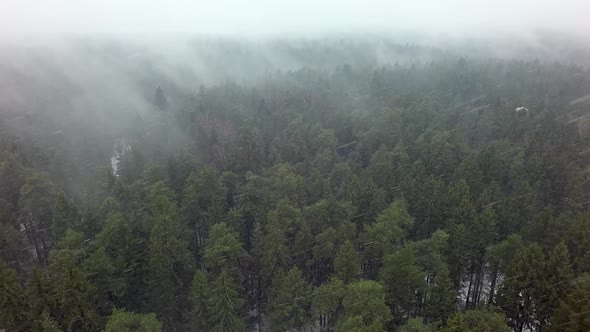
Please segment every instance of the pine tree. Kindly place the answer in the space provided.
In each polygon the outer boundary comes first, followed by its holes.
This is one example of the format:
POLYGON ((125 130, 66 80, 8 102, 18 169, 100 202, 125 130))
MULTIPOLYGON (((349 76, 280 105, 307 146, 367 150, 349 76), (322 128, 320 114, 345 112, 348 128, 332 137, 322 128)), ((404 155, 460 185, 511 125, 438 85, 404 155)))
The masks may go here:
POLYGON ((333 270, 333 265, 336 252, 336 243, 338 239, 338 233, 334 228, 330 227, 315 236, 314 246, 312 248, 313 257, 314 283, 321 283, 328 279, 333 270))
POLYGON ((441 332, 472 332, 468 325, 467 324, 464 319, 464 317, 461 313, 457 313, 451 317, 447 320, 446 325, 442 330, 441 328, 441 332))
POLYGON ((137 295, 128 293, 130 286, 141 286, 135 284, 128 267, 133 266, 134 254, 132 250, 134 240, 131 229, 126 221, 120 213, 111 213, 108 218, 100 233, 96 235, 93 245, 93 249, 89 256, 84 260, 83 267, 84 271, 89 275, 89 279, 97 286, 100 306, 102 313, 110 313, 113 306, 131 305, 132 301, 128 297, 137 295))
POLYGON ((377 321, 365 322, 362 316, 354 316, 352 317, 347 317, 342 320, 338 324, 335 328, 335 332, 380 332, 385 331, 384 327, 382 322, 377 321))
POLYGON ((67 198, 63 192, 60 192, 57 197, 53 210, 52 231, 53 239, 58 240, 65 232, 69 228, 76 229, 81 225, 78 225, 79 220, 78 212, 75 207, 72 201, 67 198))
POLYGON ((32 258, 30 250, 25 250, 28 246, 25 236, 15 227, 9 224, 0 221, 0 249, 0 261, 10 262, 11 267, 14 267, 20 273, 30 266, 32 258))
POLYGON ((291 253, 293 264, 294 266, 298 267, 307 278, 311 279, 313 272, 313 254, 309 247, 314 241, 308 222, 300 218, 294 226, 295 230, 294 231, 293 241, 291 253))
POLYGON ((217 173, 212 169, 205 167, 193 172, 184 182, 181 210, 184 222, 188 227, 191 232, 189 245, 193 254, 197 255, 204 245, 210 228, 214 224, 222 221, 222 215, 225 209, 225 189, 219 178, 217 173))
POLYGON ((226 272, 222 271, 212 284, 212 293, 209 307, 212 313, 210 322, 211 332, 243 332, 246 327, 241 315, 243 302, 243 299, 239 297, 237 287, 226 272))
POLYGON ((497 291, 498 274, 502 271, 507 271, 511 265, 512 261, 516 254, 524 245, 520 236, 516 235, 512 235, 502 241, 496 244, 491 247, 489 255, 491 266, 492 264, 491 277, 491 281, 489 295, 487 302, 488 306, 495 303, 495 298, 497 291))
POLYGON ((544 264, 545 258, 540 246, 533 244, 519 250, 513 260, 506 273, 505 279, 501 287, 498 297, 497 303, 504 312, 509 320, 511 326, 515 329, 520 331, 524 328, 537 329, 542 322, 535 319, 535 313, 537 313, 542 309, 543 299, 545 297, 543 284, 544 264))
POLYGON ((458 331, 465 332, 509 332, 512 330, 505 324, 505 317, 501 314, 490 311, 482 310, 469 310, 457 313, 448 320, 445 328, 441 329, 441 332, 454 332, 458 331))
POLYGON ((25 183, 21 189, 21 193, 18 203, 18 208, 19 214, 22 219, 22 223, 29 242, 33 244, 36 252, 36 257, 40 263, 47 263, 47 256, 50 246, 50 224, 53 204, 54 188, 48 177, 45 173, 32 172, 27 178, 25 183))
POLYGON ((448 245, 449 247, 447 257, 451 279, 453 283, 453 287, 457 290, 460 288, 461 282, 464 275, 466 266, 468 261, 468 246, 466 239, 468 239, 468 228, 462 224, 451 224, 448 229, 449 238, 448 245))
POLYGON ((156 213, 153 217, 155 222, 150 235, 149 246, 148 274, 149 280, 149 299, 150 307, 159 317, 167 329, 182 323, 180 316, 181 308, 186 306, 186 296, 190 282, 191 271, 193 266, 191 255, 180 224, 177 219, 175 206, 166 196, 159 196, 151 203, 157 205, 152 210, 156 213))
POLYGON ((350 241, 345 241, 341 246, 336 254, 334 261, 334 268, 336 277, 343 281, 346 284, 357 280, 360 272, 360 260, 359 255, 354 248, 350 241))
POLYGON ((346 288, 342 302, 344 314, 342 318, 337 325, 335 331, 341 332, 350 331, 384 331, 386 322, 390 320, 391 316, 390 311, 385 302, 385 296, 383 286, 375 281, 362 280, 351 284, 346 288))
POLYGON ((418 317, 417 318, 413 318, 409 319, 406 323, 400 326, 398 331, 401 332, 435 332, 436 330, 434 327, 424 324, 422 318, 418 317))
POLYGON ((590 316, 587 314, 590 310, 590 282, 585 275, 579 278, 574 280, 573 285, 569 293, 561 299, 559 305, 551 318, 548 330, 552 332, 567 332, 590 331, 590 316))
MULTIPOLYGON (((98 323, 98 318, 93 305, 95 298, 96 291, 95 286, 90 283, 79 266, 78 267, 79 255, 76 249, 67 248, 67 249, 52 250, 49 254, 49 285, 52 289, 53 300, 56 306, 48 309, 54 309, 56 321, 63 329, 72 330, 88 331, 96 328, 98 323)), ((68 230, 64 239, 68 239, 68 230)))
POLYGON ((577 274, 586 273, 590 272, 590 212, 579 214, 568 228, 568 231, 565 236, 568 249, 572 262, 572 271, 577 274))
POLYGON ((398 199, 392 203, 389 207, 379 214, 375 223, 367 225, 363 236, 365 243, 365 247, 364 260, 368 262, 370 267, 378 267, 384 255, 391 253, 397 245, 399 245, 404 238, 409 228, 413 225, 414 221, 407 211, 406 204, 403 199, 398 199))
POLYGON ((288 272, 279 274, 273 280, 273 284, 269 296, 268 313, 269 323, 271 331, 299 331, 304 329, 311 321, 311 288, 303 278, 301 271, 295 267, 288 272))
POLYGON ((106 324, 104 332, 158 332, 162 331, 162 324, 157 320, 156 315, 152 313, 148 314, 140 314, 114 309, 106 324))
POLYGON ((543 285, 545 289, 543 292, 543 301, 540 305, 540 309, 538 315, 538 319, 543 327, 547 325, 550 318, 555 310, 563 299, 565 299, 570 290, 570 282, 572 278, 571 268, 567 248, 563 242, 560 242, 549 254, 545 263, 543 278, 543 285))
POLYGON ((290 265, 294 246, 295 234, 293 231, 296 225, 300 223, 300 215, 299 210, 295 208, 286 200, 281 200, 277 205, 277 207, 269 212, 267 224, 265 228, 266 232, 262 240, 262 264, 264 276, 270 281, 275 273, 279 268, 287 269, 290 265))
POLYGON ((265 274, 269 271, 265 271, 265 267, 263 263, 264 256, 263 247, 263 230, 258 222, 254 226, 251 239, 252 247, 251 253, 252 257, 252 270, 247 277, 247 284, 250 285, 251 291, 251 302, 256 314, 256 327, 260 330, 263 323, 263 313, 265 310, 269 279, 268 280, 265 274))
POLYGON ((31 324, 34 330, 41 330, 44 323, 50 320, 57 325, 54 320, 53 314, 57 312, 58 303, 55 294, 55 290, 51 285, 46 271, 38 268, 34 268, 26 290, 26 295, 30 302, 31 309, 30 314, 31 320, 31 324))
POLYGON ((427 275, 424 269, 418 263, 416 256, 415 247, 414 243, 408 243, 400 250, 384 258, 383 265, 379 272, 379 279, 384 285, 387 303, 391 308, 393 314, 393 318, 399 323, 404 316, 414 314, 418 308, 418 294, 424 292, 427 286, 425 281, 427 275))
POLYGON ((35 324, 35 329, 38 329, 39 331, 48 332, 59 332, 63 331, 59 326, 55 320, 51 317, 47 311, 44 311, 41 315, 39 319, 37 324, 35 324))
POLYGON ((480 299, 484 275, 485 261, 488 248, 494 243, 497 235, 496 228, 496 215, 494 211, 491 207, 486 207, 467 227, 467 236, 464 240, 466 247, 466 253, 465 258, 469 264, 466 270, 469 280, 468 288, 465 306, 474 310, 480 299))
POLYGON ((452 288, 452 284, 449 277, 447 269, 440 269, 434 280, 434 285, 428 294, 425 305, 424 314, 428 321, 433 322, 444 322, 456 309, 456 295, 452 288))
POLYGON ((380 212, 387 207, 386 194, 382 189, 378 188, 372 179, 367 176, 362 178, 356 175, 353 175, 345 188, 344 199, 351 201, 352 205, 356 208, 358 217, 355 219, 359 230, 363 229, 364 224, 375 220, 380 212))
POLYGON ((271 185, 274 195, 277 199, 284 199, 292 202, 298 206, 303 202, 303 180, 301 176, 297 174, 289 163, 283 163, 275 166, 274 171, 271 177, 271 185))
POLYGON ((329 330, 333 328, 336 321, 338 321, 342 312, 342 299, 344 296, 346 289, 346 285, 340 280, 334 277, 330 282, 322 285, 314 289, 312 306, 314 314, 318 316, 321 326, 329 330))
POLYGON ((211 290, 210 290, 206 275, 201 271, 197 271, 194 275, 191 287, 189 300, 191 307, 189 314, 189 322, 187 329, 191 331, 200 332, 209 331, 211 327, 210 326, 211 317, 212 313, 209 307, 211 299, 211 290))
POLYGON ((469 187, 467 183, 464 179, 462 179, 449 188, 448 197, 449 195, 449 205, 450 209, 447 224, 464 224, 472 220, 474 216, 474 208, 472 203, 472 199, 469 187))
POLYGON ((240 258, 244 257, 245 253, 241 243, 237 240, 237 234, 223 222, 213 225, 210 229, 208 238, 204 250, 203 259, 206 267, 214 276, 223 271, 230 274, 237 280, 243 279, 240 272, 240 258))
POLYGON ((367 169, 375 183, 379 184, 382 189, 390 195, 387 196, 392 197, 393 188, 396 186, 394 175, 395 165, 394 167, 395 160, 394 153, 383 144, 371 157, 369 164, 367 169))
POLYGON ((250 171, 246 172, 244 182, 238 186, 237 192, 236 203, 244 217, 245 225, 242 226, 246 229, 244 234, 240 234, 246 249, 250 249, 252 245, 250 240, 256 224, 259 223, 266 218, 269 192, 265 189, 266 179, 256 175, 250 171))
POLYGON ((17 274, 15 270, 7 266, 4 262, 0 261, 0 326, 5 329, 17 331, 26 330, 29 328, 30 321, 28 300, 19 283, 17 274))

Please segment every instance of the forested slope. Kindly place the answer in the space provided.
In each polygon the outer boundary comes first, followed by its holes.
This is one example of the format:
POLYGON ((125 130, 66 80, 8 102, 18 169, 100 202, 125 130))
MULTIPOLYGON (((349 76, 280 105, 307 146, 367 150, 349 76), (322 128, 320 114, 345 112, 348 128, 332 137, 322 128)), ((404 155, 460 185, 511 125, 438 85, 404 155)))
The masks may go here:
MULTIPOLYGON (((213 85, 183 77, 184 85, 156 76, 132 77, 147 92, 140 111, 127 112, 104 106, 82 116, 77 106, 53 98, 40 101, 39 109, 54 107, 53 114, 5 107, 0 119, 0 327, 12 331, 121 331, 142 325, 145 331, 505 331, 590 331, 590 213, 588 124, 590 71, 575 64, 462 56, 424 48, 429 57, 414 61, 355 62, 355 48, 343 43, 337 49, 317 46, 318 53, 293 49, 310 66, 268 72, 253 82, 224 80, 213 85), (317 66, 326 48, 335 54, 334 66, 317 66)), ((396 46, 392 49, 420 51, 418 46, 396 46)), ((70 88, 58 89, 67 102, 70 88)))

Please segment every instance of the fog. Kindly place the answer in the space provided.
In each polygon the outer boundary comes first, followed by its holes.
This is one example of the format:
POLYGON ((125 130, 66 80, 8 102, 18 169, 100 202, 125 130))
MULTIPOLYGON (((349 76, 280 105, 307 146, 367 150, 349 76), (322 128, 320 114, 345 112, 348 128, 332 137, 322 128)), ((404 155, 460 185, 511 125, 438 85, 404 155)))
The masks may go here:
POLYGON ((484 34, 524 34, 540 29, 546 29, 583 36, 590 28, 586 15, 590 10, 590 3, 582 0, 528 0, 516 1, 502 0, 490 1, 451 0, 445 1, 430 0, 402 1, 370 0, 366 1, 315 1, 311 0, 285 1, 258 0, 252 1, 230 0, 213 1, 107 0, 102 1, 36 0, 5 0, 0 3, 0 34, 4 39, 43 38, 67 35, 149 36, 177 34, 211 34, 242 37, 246 36, 311 35, 338 33, 390 33, 402 31, 432 35, 477 36, 484 34))
POLYGON ((590 245, 590 19, 589 0, 0 0, 0 303, 0 331, 66 330, 71 331, 117 331, 140 324, 140 330, 163 331, 434 331, 535 331, 558 330, 590 312, 590 245))
POLYGON ((159 85, 172 85, 192 92, 200 85, 232 80, 241 84, 254 82, 275 70, 290 70, 306 67, 329 69, 342 64, 350 64, 373 68, 396 63, 417 64, 432 60, 432 52, 452 56, 534 59, 586 65, 590 24, 585 16, 590 10, 589 2, 576 0, 474 1, 462 0, 440 1, 316 1, 308 0, 275 2, 267 0, 177 1, 131 0, 126 1, 4 0, 0 2, 0 66, 3 90, 0 105, 5 110, 32 110, 45 103, 47 110, 59 100, 75 108, 85 105, 92 110, 98 103, 92 98, 101 98, 100 109, 111 100, 119 108, 144 109, 145 93, 159 85), (403 55, 392 49, 397 43, 433 48, 403 55))
POLYGON ((585 14, 590 12, 590 4, 584 1, 471 1, 463 0, 441 1, 318 1, 306 0, 277 2, 268 0, 176 1, 134 0, 75 1, 64 0, 2 0, 0 4, 0 114, 0 123, 18 135, 29 133, 43 141, 48 135, 68 129, 72 137, 101 137, 110 151, 111 139, 121 137, 137 118, 153 112, 153 92, 160 86, 169 96, 175 109, 194 108, 190 101, 201 87, 231 82, 244 86, 257 88, 278 72, 295 71, 306 68, 329 72, 343 65, 351 65, 366 72, 385 66, 419 66, 435 61, 455 61, 460 58, 532 60, 589 66, 588 35, 590 24, 585 14), (34 122, 27 125, 26 118, 34 122))

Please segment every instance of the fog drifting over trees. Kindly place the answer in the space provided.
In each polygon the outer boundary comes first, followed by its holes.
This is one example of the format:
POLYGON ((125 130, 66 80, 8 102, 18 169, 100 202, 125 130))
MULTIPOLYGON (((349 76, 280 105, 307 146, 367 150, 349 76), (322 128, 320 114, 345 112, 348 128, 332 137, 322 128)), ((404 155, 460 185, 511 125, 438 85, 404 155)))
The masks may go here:
POLYGON ((276 2, 268 0, 244 1, 231 0, 213 1, 194 1, 182 0, 171 3, 157 0, 149 0, 72 2, 67 0, 52 0, 40 2, 31 0, 5 0, 0 6, 4 18, 0 24, 2 35, 15 37, 25 34, 36 36, 53 36, 66 33, 75 35, 98 34, 121 35, 125 34, 152 35, 175 33, 219 34, 246 37, 285 34, 309 35, 331 33, 386 33, 403 31, 434 36, 440 35, 473 36, 492 33, 517 34, 527 34, 537 29, 547 29, 584 36, 590 26, 585 15, 590 9, 590 4, 581 0, 556 1, 552 0, 525 0, 516 2, 507 0, 489 1, 448 0, 443 2, 434 0, 400 1, 370 0, 366 1, 313 1, 309 0, 276 2))
POLYGON ((167 331, 280 332, 589 331, 590 302, 590 83, 589 4, 584 1, 383 1, 138 1, 0 0, 0 331, 167 331))

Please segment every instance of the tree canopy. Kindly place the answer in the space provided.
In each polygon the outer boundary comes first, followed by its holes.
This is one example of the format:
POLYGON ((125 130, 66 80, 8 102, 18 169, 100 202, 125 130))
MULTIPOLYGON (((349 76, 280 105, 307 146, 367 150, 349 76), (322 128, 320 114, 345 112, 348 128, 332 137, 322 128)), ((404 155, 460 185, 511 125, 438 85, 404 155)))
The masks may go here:
MULTIPOLYGON (((140 61, 141 73, 131 73, 144 100, 131 99, 138 111, 107 114, 106 105, 75 111, 50 98, 47 113, 23 111, 23 117, 8 117, 0 110, 0 330, 15 331, 329 331, 589 331, 590 215, 590 145, 587 116, 590 73, 587 68, 568 63, 471 56, 421 46, 384 43, 381 47, 397 60, 382 65, 375 62, 382 55, 362 56, 371 45, 317 40, 301 47, 278 45, 294 59, 308 59, 309 67, 260 72, 253 78, 206 84, 176 68, 175 80, 152 74, 153 65, 140 61), (332 59, 329 67, 316 65, 332 59)), ((240 46, 228 47, 226 56, 246 52, 240 46)), ((115 59, 123 50, 109 49, 115 59)))

